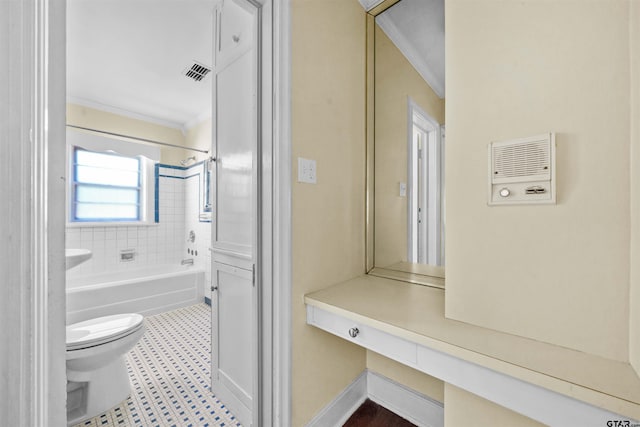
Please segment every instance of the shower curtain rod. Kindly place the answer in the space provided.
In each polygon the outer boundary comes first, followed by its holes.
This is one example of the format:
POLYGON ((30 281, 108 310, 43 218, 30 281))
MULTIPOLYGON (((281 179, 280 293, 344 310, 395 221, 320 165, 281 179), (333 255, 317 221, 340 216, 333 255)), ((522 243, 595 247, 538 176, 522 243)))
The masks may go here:
POLYGON ((207 154, 210 152, 207 150, 203 150, 195 148, 186 147, 174 144, 156 141, 137 137, 121 134, 95 129, 73 125, 68 124, 65 126, 69 127, 88 131, 95 132, 112 136, 127 138, 144 142, 149 143, 170 147, 193 151, 207 154))

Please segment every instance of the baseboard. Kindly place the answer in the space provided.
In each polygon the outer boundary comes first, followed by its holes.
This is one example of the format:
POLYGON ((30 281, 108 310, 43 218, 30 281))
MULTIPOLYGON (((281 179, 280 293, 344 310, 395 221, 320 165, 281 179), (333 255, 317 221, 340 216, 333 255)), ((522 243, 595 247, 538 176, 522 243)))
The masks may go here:
POLYGON ((442 427, 444 423, 444 409, 442 404, 420 393, 379 374, 371 371, 365 370, 329 404, 324 408, 308 423, 307 427, 341 427, 361 404, 368 398, 418 426, 431 427, 442 427))
POLYGON ((359 406, 364 402, 367 397, 367 371, 365 370, 346 388, 330 403, 317 414, 310 422, 305 425, 308 427, 317 427, 342 426, 359 406))
POLYGON ((443 404, 432 399, 416 391, 372 371, 368 371, 367 385, 368 395, 369 399, 390 410, 398 415, 419 426, 432 427, 444 427, 444 409, 443 404))

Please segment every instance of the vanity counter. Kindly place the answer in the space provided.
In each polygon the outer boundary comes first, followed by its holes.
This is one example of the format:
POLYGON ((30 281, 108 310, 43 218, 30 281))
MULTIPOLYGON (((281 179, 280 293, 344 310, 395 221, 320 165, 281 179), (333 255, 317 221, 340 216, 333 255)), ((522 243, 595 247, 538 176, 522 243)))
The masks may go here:
MULTIPOLYGON (((619 414, 638 420, 640 416, 640 378, 629 364, 538 341, 504 333, 444 318, 444 290, 366 275, 337 285, 306 295, 307 323, 316 326, 457 386, 461 387, 547 424, 556 424, 563 418, 541 418, 533 416, 542 410, 535 402, 559 406, 555 410, 565 413, 572 425, 578 421, 577 415, 585 414, 589 425, 597 425, 595 417, 605 422, 619 414), (534 402, 519 404, 525 398, 534 402)), ((544 411, 554 412, 553 408, 545 407, 544 411)))

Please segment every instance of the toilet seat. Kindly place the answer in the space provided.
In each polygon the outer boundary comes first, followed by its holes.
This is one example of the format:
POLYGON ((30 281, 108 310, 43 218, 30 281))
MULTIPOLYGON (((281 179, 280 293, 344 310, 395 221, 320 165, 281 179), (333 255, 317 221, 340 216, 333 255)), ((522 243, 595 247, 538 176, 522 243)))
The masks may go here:
POLYGON ((68 351, 73 350, 79 350, 104 344, 114 341, 135 332, 143 327, 143 316, 135 313, 128 313, 101 317, 69 325, 66 328, 66 348, 68 351))

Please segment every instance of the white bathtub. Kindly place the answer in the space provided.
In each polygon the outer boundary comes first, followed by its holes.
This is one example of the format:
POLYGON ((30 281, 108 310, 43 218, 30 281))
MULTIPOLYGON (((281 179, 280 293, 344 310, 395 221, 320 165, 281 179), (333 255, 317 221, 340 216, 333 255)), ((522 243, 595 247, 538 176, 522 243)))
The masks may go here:
POLYGON ((67 323, 74 323, 92 318, 114 314, 133 312, 148 315, 154 314, 202 302, 204 298, 203 291, 204 271, 192 266, 174 266, 166 265, 140 270, 122 271, 68 280, 66 285, 67 307, 67 323))

